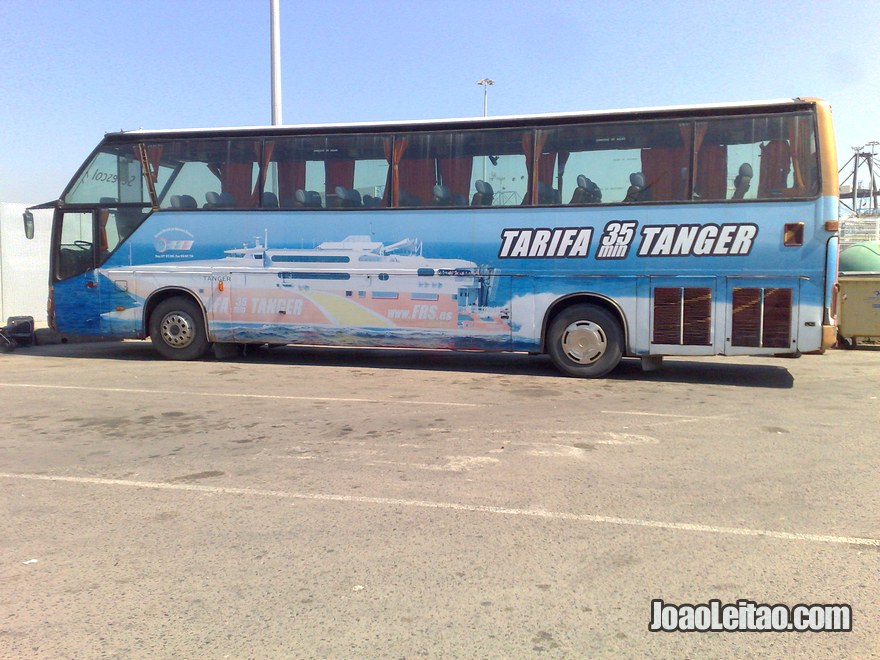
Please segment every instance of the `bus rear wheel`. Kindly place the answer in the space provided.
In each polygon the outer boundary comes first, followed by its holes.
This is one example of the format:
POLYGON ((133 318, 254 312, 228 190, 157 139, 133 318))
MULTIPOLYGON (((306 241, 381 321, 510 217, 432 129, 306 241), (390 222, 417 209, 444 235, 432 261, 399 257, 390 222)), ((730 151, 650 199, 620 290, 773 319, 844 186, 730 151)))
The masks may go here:
POLYGON ((618 365, 622 356, 623 342, 623 333, 619 322, 612 314, 598 306, 586 304, 579 304, 566 308, 553 318, 548 330, 548 352, 555 366, 564 373, 571 376, 587 378, 598 378, 607 374, 618 365))
POLYGON ((203 356, 210 347, 205 328, 204 316, 198 304, 188 298, 178 296, 164 300, 157 305, 150 318, 150 338, 155 349, 163 358, 175 360, 192 360, 203 356))

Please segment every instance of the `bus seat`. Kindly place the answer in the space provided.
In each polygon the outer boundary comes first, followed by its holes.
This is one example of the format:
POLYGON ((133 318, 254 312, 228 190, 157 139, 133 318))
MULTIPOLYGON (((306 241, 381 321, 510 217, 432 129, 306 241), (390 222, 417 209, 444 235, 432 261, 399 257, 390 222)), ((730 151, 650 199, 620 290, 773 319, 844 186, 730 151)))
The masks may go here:
POLYGON ((317 191, 307 191, 302 189, 298 189, 295 194, 295 206, 299 206, 313 208, 318 208, 322 207, 322 201, 320 195, 317 191))
POLYGON ((360 194, 357 190, 349 189, 342 186, 335 186, 335 196, 334 207, 352 207, 361 206, 362 202, 360 194))
POLYGON ((452 195, 450 190, 446 185, 438 184, 433 187, 432 194, 432 206, 450 206, 452 203, 452 195))
POLYGON ((382 199, 383 198, 366 194, 363 197, 363 205, 366 207, 378 207, 382 206, 382 199))
POLYGON ((644 201, 646 198, 647 189, 644 174, 640 172, 630 174, 630 184, 623 202, 633 202, 644 201))
POLYGON ((492 186, 488 183, 482 180, 477 180, 475 183, 476 192, 473 197, 471 202, 471 206, 491 206, 493 202, 494 192, 492 186))
POLYGON ((588 180, 586 176, 581 174, 577 178, 577 186, 574 191, 569 204, 581 204, 585 203, 587 192, 587 182, 588 180))
POLYGON ((197 202, 191 195, 172 195, 170 200, 172 208, 197 208, 197 202))
POLYGON ((602 194, 597 184, 584 175, 577 176, 577 187, 574 192, 571 199, 570 204, 576 204, 599 203, 602 201, 602 194))
POLYGON ((731 199, 743 199, 750 186, 750 182, 753 176, 753 171, 752 166, 748 163, 744 163, 740 166, 738 174, 734 181, 734 185, 735 189, 731 199))
POLYGON ((233 208, 237 205, 234 196, 229 192, 221 192, 219 195, 219 206, 222 208, 233 208))
POLYGON ((220 202, 220 196, 218 192, 210 191, 205 194, 206 203, 203 208, 215 208, 219 206, 220 202))
POLYGON ((418 207, 423 206, 422 200, 417 196, 403 190, 400 190, 398 196, 398 207, 418 207))
POLYGON ((279 203, 278 198, 276 194, 270 191, 266 191, 262 193, 261 200, 263 208, 279 208, 279 203))

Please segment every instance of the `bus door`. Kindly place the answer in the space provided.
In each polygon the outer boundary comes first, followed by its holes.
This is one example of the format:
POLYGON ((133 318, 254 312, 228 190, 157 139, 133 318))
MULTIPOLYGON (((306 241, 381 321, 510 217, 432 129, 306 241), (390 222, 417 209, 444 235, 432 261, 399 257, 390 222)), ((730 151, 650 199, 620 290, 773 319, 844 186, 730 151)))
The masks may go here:
POLYGON ((715 346, 720 327, 718 322, 717 277, 650 277, 640 284, 639 298, 647 303, 647 309, 641 308, 648 319, 649 323, 640 323, 637 332, 647 336, 637 336, 636 346, 649 346, 649 353, 653 355, 711 355, 716 353, 715 346))
POLYGON ((98 245, 96 239, 97 209, 58 210, 56 212, 55 234, 53 238, 53 259, 52 268, 54 315, 57 326, 74 335, 78 334, 99 336, 107 332, 106 322, 102 319, 102 290, 96 265, 98 257, 98 245))
POLYGON ((726 286, 728 310, 725 328, 725 340, 724 353, 728 355, 746 354, 751 355, 789 353, 797 350, 799 278, 728 278, 726 286))

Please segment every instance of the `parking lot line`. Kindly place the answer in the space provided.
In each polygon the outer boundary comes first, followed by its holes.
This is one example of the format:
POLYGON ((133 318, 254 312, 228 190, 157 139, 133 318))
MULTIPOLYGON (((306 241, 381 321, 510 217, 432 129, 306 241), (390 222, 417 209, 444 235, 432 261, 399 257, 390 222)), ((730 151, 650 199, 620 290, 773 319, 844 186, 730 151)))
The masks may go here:
POLYGON ((42 481, 174 491, 183 491, 229 495, 240 495, 284 499, 370 504, 493 514, 636 527, 737 536, 773 538, 781 540, 880 547, 880 539, 815 534, 661 521, 588 514, 582 514, 534 509, 522 509, 483 505, 376 497, 293 492, 179 483, 136 481, 131 480, 31 474, 0 473, 0 479, 32 481, 42 481))
POLYGON ((327 402, 394 404, 405 404, 435 406, 466 407, 481 407, 485 404, 473 403, 430 401, 395 399, 382 399, 308 396, 274 395, 239 393, 207 392, 118 388, 63 385, 8 383, 0 383, 0 387, 60 390, 76 390, 97 392, 186 396, 199 396, 217 398, 233 398, 312 401, 327 402))

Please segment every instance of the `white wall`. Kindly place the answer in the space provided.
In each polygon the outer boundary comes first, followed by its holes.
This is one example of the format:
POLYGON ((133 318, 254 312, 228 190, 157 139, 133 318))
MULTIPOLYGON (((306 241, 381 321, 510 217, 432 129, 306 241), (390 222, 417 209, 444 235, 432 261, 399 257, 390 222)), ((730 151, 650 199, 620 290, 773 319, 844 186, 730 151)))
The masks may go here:
POLYGON ((0 203, 0 326, 4 325, 9 316, 33 316, 36 322, 46 322, 47 310, 50 241, 51 237, 52 209, 34 211, 35 235, 32 241, 25 237, 22 216, 28 204, 0 203))

